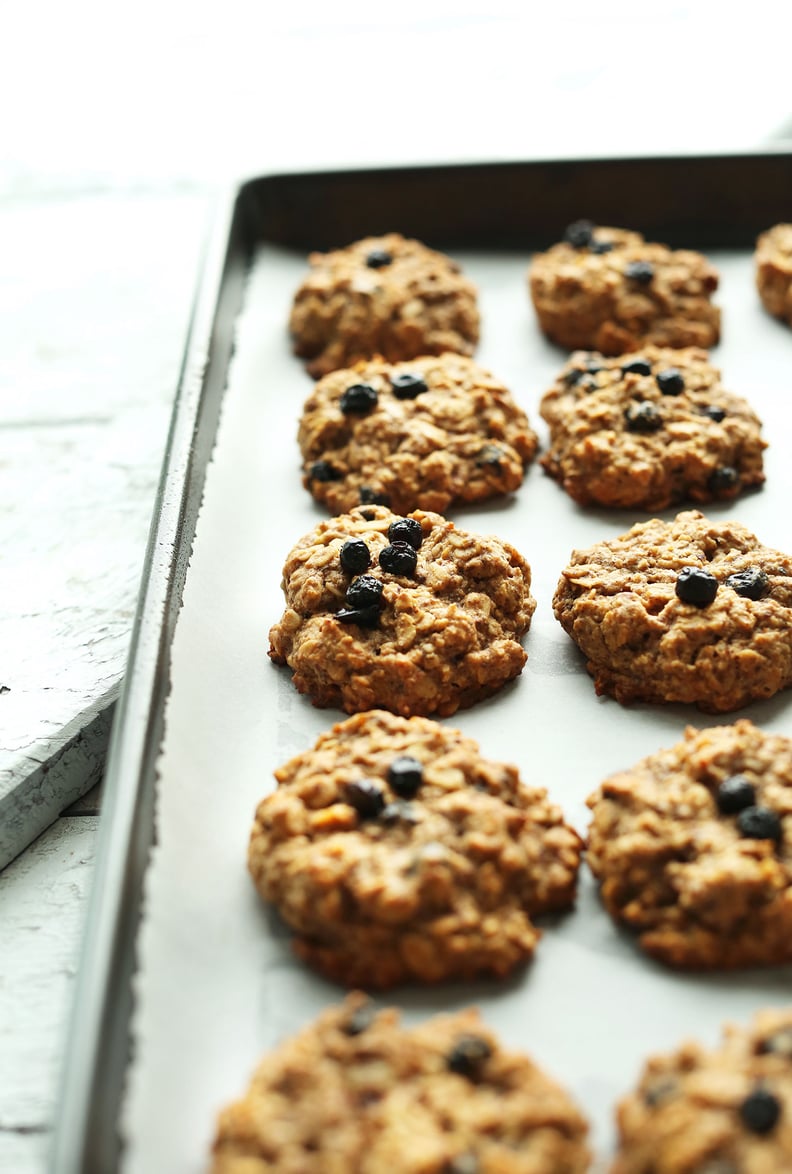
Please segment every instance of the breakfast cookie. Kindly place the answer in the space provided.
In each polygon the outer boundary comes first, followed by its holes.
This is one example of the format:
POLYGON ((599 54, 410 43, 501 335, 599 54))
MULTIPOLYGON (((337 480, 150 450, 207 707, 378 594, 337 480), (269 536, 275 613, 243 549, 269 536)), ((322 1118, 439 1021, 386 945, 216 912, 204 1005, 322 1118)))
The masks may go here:
POLYGON ((317 378, 337 369, 350 367, 359 361, 379 356, 392 363, 450 351, 471 356, 480 337, 475 285, 461 274, 458 265, 445 255, 394 232, 380 237, 369 237, 327 254, 313 253, 309 258, 311 269, 295 295, 289 324, 296 354, 307 361, 308 372, 317 378))
POLYGON ((542 331, 554 342, 568 349, 593 349, 607 355, 617 355, 649 345, 678 348, 692 346, 708 348, 718 341, 720 333, 720 311, 709 299, 718 286, 718 273, 707 259, 695 251, 670 249, 664 245, 646 242, 640 234, 615 228, 598 227, 587 221, 578 221, 567 228, 563 242, 534 257, 529 272, 530 291, 542 331))
POLYGON ((523 481, 523 466, 534 457, 538 441, 525 415, 502 384, 469 358, 448 353, 396 365, 377 360, 326 375, 305 402, 298 438, 304 464, 304 486, 335 514, 374 500, 401 514, 419 508, 443 512, 452 504, 475 502, 516 490, 523 481))
POLYGON ((572 906, 582 843, 541 787, 522 784, 515 767, 482 759, 475 741, 423 717, 406 718, 377 710, 351 717, 322 735, 314 747, 274 772, 280 787, 259 804, 249 846, 248 865, 262 898, 274 904, 297 935, 297 955, 332 979, 350 987, 382 988, 413 979, 425 982, 505 975, 532 955, 540 935, 530 917, 572 906))
POLYGON ((733 498, 743 490, 763 483, 761 423, 746 402, 723 388, 719 371, 709 363, 707 352, 696 348, 664 349, 650 346, 623 358, 605 358, 600 353, 576 352, 541 401, 541 414, 550 427, 551 447, 540 463, 578 504, 658 510, 685 500, 703 502, 733 498))
POLYGON ((737 522, 712 522, 697 511, 686 511, 669 523, 656 519, 636 525, 624 535, 574 553, 559 582, 553 602, 555 616, 583 652, 598 694, 612 694, 621 704, 635 701, 696 703, 705 712, 725 712, 775 694, 792 683, 792 558, 760 544, 757 538, 737 522))
POLYGON ((322 523, 298 542, 286 559, 282 582, 287 610, 270 632, 270 658, 292 668, 294 685, 318 706, 338 706, 350 713, 380 707, 407 716, 415 714, 447 716, 490 695, 520 673, 527 657, 520 643, 537 605, 530 593, 531 574, 528 564, 509 543, 460 530, 438 514, 416 511, 404 519, 382 506, 362 506, 322 523))
POLYGON ((761 1010, 748 1029, 727 1025, 722 1043, 711 1050, 689 1040, 674 1053, 649 1058, 637 1088, 618 1105, 617 1118, 620 1146, 610 1174, 789 1174, 792 1169, 792 1010, 761 1010))
POLYGON ((402 1028, 396 1009, 379 1010, 362 995, 354 993, 340 1007, 333 1007, 262 1060, 244 1097, 222 1111, 213 1148, 212 1174, 308 1174, 490 1174, 581 1174, 589 1168, 586 1121, 567 1094, 526 1056, 504 1050, 473 1009, 430 1019, 415 1028, 402 1028))
POLYGON ((762 303, 769 313, 792 325, 792 224, 778 224, 763 234, 758 239, 755 253, 757 286, 762 303))
POLYGON ((602 900, 612 917, 637 933, 641 948, 668 965, 684 968, 721 969, 792 962, 792 740, 767 734, 745 719, 734 724, 700 731, 688 727, 682 742, 654 754, 607 779, 588 801, 593 813, 586 860, 601 885, 602 900))

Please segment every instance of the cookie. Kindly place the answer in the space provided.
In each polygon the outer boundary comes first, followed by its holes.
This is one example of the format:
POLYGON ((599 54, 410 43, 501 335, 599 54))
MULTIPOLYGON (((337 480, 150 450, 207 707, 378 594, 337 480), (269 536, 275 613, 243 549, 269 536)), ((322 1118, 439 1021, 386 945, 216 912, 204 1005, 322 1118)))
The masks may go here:
POLYGON ((381 707, 403 715, 449 715, 490 695, 519 674, 527 657, 519 641, 527 631, 536 603, 530 593, 531 571, 524 558, 506 542, 460 530, 438 514, 416 511, 404 519, 381 506, 363 506, 324 522, 300 540, 285 560, 282 584, 287 604, 282 619, 270 631, 270 658, 291 667, 296 688, 319 706, 338 706, 351 713, 381 707))
POLYGON ((295 294, 289 325, 296 354, 307 361, 307 369, 314 378, 377 356, 394 363, 425 355, 436 355, 449 351, 472 356, 479 338, 479 318, 475 285, 461 274, 458 265, 445 255, 428 248, 420 242, 392 233, 378 237, 369 237, 327 254, 314 253, 309 256, 311 270, 295 294))
POLYGON ((624 704, 636 701, 694 703, 704 712, 727 712, 761 698, 768 698, 792 684, 792 558, 762 545, 754 535, 737 522, 712 522, 697 511, 686 511, 669 523, 656 519, 636 525, 624 535, 574 553, 557 586, 553 606, 557 619, 583 652, 598 694, 608 693, 624 704))
POLYGON ((640 234, 615 228, 597 227, 586 220, 570 225, 562 242, 534 257, 529 272, 529 288, 541 329, 550 340, 569 350, 595 350, 607 355, 617 355, 651 345, 676 348, 692 346, 710 348, 720 337, 720 311, 710 300, 719 283, 717 271, 703 255, 689 250, 671 250, 665 245, 646 242, 640 234))
POLYGON ((332 1174, 519 1174, 581 1174, 589 1168, 586 1121, 564 1090, 540 1070, 527 1056, 505 1051, 474 1009, 432 1018, 415 1028, 403 1028, 394 1009, 378 1010, 357 992, 339 1006, 324 1011, 319 1018, 262 1060, 244 1097, 221 1112, 213 1150, 212 1174, 307 1174, 311 1171, 332 1174))
POLYGON ((476 502, 518 489, 523 480, 523 466, 534 457, 538 439, 509 392, 497 379, 470 359, 449 353, 394 365, 378 360, 326 375, 305 402, 298 437, 302 455, 305 487, 335 514, 375 500, 401 514, 417 508, 443 512, 451 505, 476 502))
POLYGON ((792 1171, 792 1010, 760 1011, 749 1028, 726 1027, 721 1044, 712 1049, 687 1041, 675 1052, 648 1060, 636 1091, 627 1096, 616 1109, 620 1146, 610 1174, 786 1174, 792 1171))
POLYGON ((792 325, 792 224, 778 224, 758 238, 755 255, 757 288, 762 303, 769 313, 792 325))
POLYGON ((541 401, 541 414, 550 427, 551 446, 540 463, 578 504, 659 510, 684 501, 705 502, 735 498, 742 490, 760 485, 764 479, 760 421, 745 401, 722 388, 720 372, 708 362, 708 352, 695 348, 679 349, 645 347, 635 356, 607 358, 598 353, 576 352, 541 401))
POLYGON ((342 985, 380 989, 413 979, 423 982, 505 976, 532 955, 540 935, 530 917, 572 907, 582 844, 541 787, 522 784, 515 767, 482 759, 475 741, 423 717, 404 718, 379 710, 351 717, 322 735, 313 749, 294 758, 274 773, 280 787, 259 804, 249 846, 248 865, 261 898, 275 905, 297 935, 295 950, 303 960, 342 985))
POLYGON ((601 886, 602 899, 611 916, 637 934, 639 943, 648 954, 669 965, 682 968, 718 969, 792 962, 792 740, 767 734, 745 719, 731 725, 704 730, 686 729, 683 741, 607 779, 588 801, 593 813, 586 860, 601 886))

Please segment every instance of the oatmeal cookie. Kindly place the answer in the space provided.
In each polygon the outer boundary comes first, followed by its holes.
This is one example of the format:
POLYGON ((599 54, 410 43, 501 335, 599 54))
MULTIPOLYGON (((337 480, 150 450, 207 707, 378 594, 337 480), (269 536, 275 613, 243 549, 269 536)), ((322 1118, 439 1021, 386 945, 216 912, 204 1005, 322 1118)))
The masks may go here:
POLYGON ((776 693, 792 684, 792 558, 760 544, 757 538, 737 522, 712 522, 696 511, 686 511, 669 523, 656 519, 638 524, 622 536, 573 553, 570 564, 563 572, 552 603, 556 617, 584 654, 598 694, 612 694, 621 704, 635 701, 695 703, 704 712, 726 712, 776 693))
POLYGON ((514 548, 499 539, 462 531, 438 514, 416 511, 402 519, 383 506, 363 506, 324 522, 299 541, 285 561, 282 584, 287 604, 282 618, 270 631, 270 658, 291 667, 295 686, 318 706, 338 706, 350 713, 382 707, 403 715, 449 715, 488 696, 519 674, 527 657, 520 643, 535 610, 529 565, 514 548))
POLYGON ((311 269, 295 295, 289 324, 296 354, 307 361, 307 369, 314 378, 377 356, 394 363, 425 355, 436 355, 448 351, 472 356, 480 334, 475 285, 461 274, 458 265, 445 255, 428 248, 420 242, 392 233, 379 237, 369 237, 327 254, 313 253, 309 258, 311 269))
POLYGON ((762 303, 769 313, 792 325, 792 224, 778 224, 763 234, 758 239, 755 253, 757 286, 762 303))
POLYGON ((541 402, 541 414, 550 427, 551 447, 540 463, 577 503, 656 511, 685 500, 700 502, 729 499, 764 482, 761 423, 747 403, 722 387, 720 372, 708 362, 708 352, 695 348, 679 349, 644 347, 638 354, 614 359, 590 352, 575 352, 541 402))
POLYGON ((212 1174, 306 1174, 311 1170, 327 1174, 555 1174, 581 1174, 589 1168, 586 1121, 567 1094, 526 1056, 504 1050, 473 1009, 432 1018, 412 1030, 401 1027, 397 1010, 377 1010, 365 997, 355 992, 262 1060, 244 1097, 221 1112, 213 1152, 212 1174))
POLYGON ((423 717, 404 718, 379 710, 351 717, 321 736, 313 749, 293 759, 274 773, 280 787, 259 804, 249 846, 248 865, 262 898, 274 904, 298 936, 294 948, 303 960, 343 985, 379 989, 413 979, 424 982, 506 975, 533 954, 539 935, 530 918, 573 905, 581 842, 541 787, 522 784, 515 767, 482 759, 475 741, 423 717))
POLYGON ((621 1144, 611 1174, 788 1174, 792 1169, 792 1010, 760 1011, 749 1028, 726 1027, 721 1045, 709 1050, 694 1042, 686 1042, 674 1053, 650 1058, 646 1065, 637 1089, 621 1102, 616 1113, 621 1144))
POLYGON ((501 383, 469 358, 448 354, 395 365, 378 360, 329 374, 318 383, 304 405, 298 438, 303 459, 304 486, 335 514, 375 500, 401 514, 419 508, 443 512, 452 504, 475 502, 516 490, 523 481, 523 466, 533 458, 538 443, 525 414, 501 383))
POLYGON ((614 356, 650 345, 675 348, 693 346, 708 348, 717 342, 720 335, 720 312, 710 299, 719 282, 717 271, 703 255, 689 250, 672 250, 661 244, 646 242, 640 234, 615 228, 598 227, 585 220, 569 226, 562 242, 534 257, 529 272, 529 288, 542 330, 552 341, 569 350, 588 349, 614 356))
POLYGON ((588 801, 593 813, 586 860, 600 882, 603 901, 612 917, 637 933, 641 948, 668 965, 684 968, 722 969, 792 962, 792 740, 764 733, 749 721, 743 721, 700 731, 688 727, 682 742, 654 754, 607 779, 588 801))

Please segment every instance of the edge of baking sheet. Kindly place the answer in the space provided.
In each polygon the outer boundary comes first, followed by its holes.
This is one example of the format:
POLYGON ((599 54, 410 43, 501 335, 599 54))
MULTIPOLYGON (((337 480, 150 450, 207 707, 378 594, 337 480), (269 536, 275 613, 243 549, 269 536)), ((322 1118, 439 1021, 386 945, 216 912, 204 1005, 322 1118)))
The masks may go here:
POLYGON ((120 1150, 117 1120, 130 1044, 135 938, 141 912, 144 875, 155 832, 156 759, 163 734, 164 709, 170 683, 170 646, 181 601, 209 459, 213 447, 248 264, 255 243, 264 237, 300 249, 342 244, 363 234, 398 229, 443 244, 529 247, 557 237, 560 226, 584 213, 601 223, 631 223, 638 203, 643 231, 663 230, 670 243, 745 245, 752 234, 779 220, 792 218, 792 153, 783 149, 733 155, 488 163, 264 176, 234 188, 221 204, 208 247, 188 337, 144 567, 128 667, 110 747, 94 881, 68 1039, 50 1167, 57 1174, 107 1174, 117 1166, 120 1150), (530 228, 526 214, 526 193, 530 193, 530 228))

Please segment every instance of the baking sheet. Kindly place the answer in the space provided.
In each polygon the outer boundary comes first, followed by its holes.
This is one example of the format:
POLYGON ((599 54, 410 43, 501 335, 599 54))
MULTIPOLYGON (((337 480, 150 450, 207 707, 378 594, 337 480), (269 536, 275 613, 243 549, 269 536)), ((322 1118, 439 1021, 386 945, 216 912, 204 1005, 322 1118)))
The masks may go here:
MULTIPOLYGON (((344 993, 292 959, 288 931, 260 903, 245 868, 247 839, 256 802, 273 787, 272 770, 344 715, 314 708, 267 659, 267 630, 281 614, 280 568, 291 545, 325 515, 301 487, 296 432, 300 407, 312 384, 290 353, 285 327, 291 295, 306 269, 303 255, 267 246, 259 251, 250 278, 173 650, 172 679, 158 790, 157 843, 147 875, 133 1026, 133 1053, 123 1114, 124 1172, 186 1174, 205 1169, 219 1108, 242 1092, 260 1055, 344 993)), ((611 1150, 613 1102, 631 1086, 647 1053, 672 1048, 685 1035, 714 1042, 724 1019, 745 1019, 759 1006, 789 1000, 792 967, 717 976, 678 975, 648 961, 605 915, 584 867, 576 912, 549 922, 533 963, 510 981, 396 989, 380 999, 403 1007, 408 1021, 475 1003, 509 1047, 525 1049, 575 1096, 592 1123, 594 1145, 601 1157, 611 1150)), ((610 699, 598 699, 578 653, 551 614, 552 591, 572 549, 625 531, 638 514, 580 509, 534 464, 520 492, 507 502, 449 512, 457 524, 511 541, 531 562, 538 606, 526 643, 528 662, 521 678, 491 700, 446 720, 478 740, 485 755, 517 763, 526 779, 542 782, 581 833, 587 825, 586 797, 604 776, 679 738, 685 725, 716 722, 684 706, 623 708, 610 699)), ((788 380, 792 365, 792 335, 759 308, 748 254, 711 254, 721 271, 725 342, 714 353, 731 389, 749 398, 765 422, 767 488, 734 503, 709 508, 711 516, 739 518, 768 545, 787 549, 792 473, 785 443, 790 424, 788 380)), ((477 358, 507 383, 546 442, 537 404, 565 356, 540 338, 525 291, 526 256, 454 253, 480 288, 484 331, 477 358)), ((790 734, 790 693, 740 711, 766 729, 790 734)))

